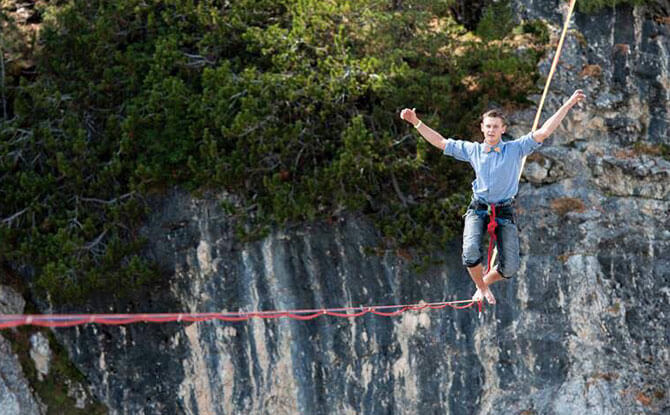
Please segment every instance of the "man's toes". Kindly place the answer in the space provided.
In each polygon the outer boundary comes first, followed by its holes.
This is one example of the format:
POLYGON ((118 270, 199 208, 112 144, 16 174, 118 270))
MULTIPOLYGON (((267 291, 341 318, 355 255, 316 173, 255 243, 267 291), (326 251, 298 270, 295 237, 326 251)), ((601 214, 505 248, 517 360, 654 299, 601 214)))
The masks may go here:
POLYGON ((489 304, 496 304, 496 300, 492 293, 489 290, 486 294, 486 298, 489 304))
POLYGON ((483 298, 483 294, 482 296, 481 290, 477 289, 477 290, 473 296, 472 299, 473 301, 477 301, 477 302, 482 300, 483 298))

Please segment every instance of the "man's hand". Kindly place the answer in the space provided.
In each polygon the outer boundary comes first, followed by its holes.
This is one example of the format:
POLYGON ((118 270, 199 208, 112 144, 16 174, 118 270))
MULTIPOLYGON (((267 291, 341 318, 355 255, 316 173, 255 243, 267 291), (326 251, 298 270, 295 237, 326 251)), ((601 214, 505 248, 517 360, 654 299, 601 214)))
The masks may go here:
POLYGON ((558 111, 551 116, 533 135, 534 140, 541 143, 549 136, 553 133, 573 106, 580 102, 584 101, 586 97, 584 93, 581 89, 577 89, 573 94, 561 107, 558 111))
POLYGON ((569 99, 568 102, 569 103, 571 107, 584 100, 585 100, 586 97, 584 93, 581 89, 577 89, 569 99))
POLYGON ((446 141, 441 135, 426 125, 422 123, 416 115, 416 109, 414 108, 410 109, 406 108, 400 111, 400 118, 415 126, 419 134, 431 144, 442 151, 445 149, 446 141))
POLYGON ((419 121, 418 117, 416 115, 415 108, 410 109, 404 108, 400 113, 400 118, 410 123, 415 126, 419 121))

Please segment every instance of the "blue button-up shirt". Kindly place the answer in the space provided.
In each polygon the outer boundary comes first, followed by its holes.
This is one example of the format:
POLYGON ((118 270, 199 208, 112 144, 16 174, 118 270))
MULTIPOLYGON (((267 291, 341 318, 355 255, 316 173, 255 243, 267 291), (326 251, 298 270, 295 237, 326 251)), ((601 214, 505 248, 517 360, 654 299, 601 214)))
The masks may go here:
POLYGON ((459 160, 469 162, 474 169, 477 177, 472 183, 472 187, 475 198, 487 203, 496 203, 513 198, 518 193, 518 181, 522 159, 542 145, 534 140, 531 132, 515 140, 506 142, 499 141, 500 153, 492 150, 488 153, 484 151, 484 144, 459 140, 447 139, 444 151, 445 155, 451 156, 459 160))

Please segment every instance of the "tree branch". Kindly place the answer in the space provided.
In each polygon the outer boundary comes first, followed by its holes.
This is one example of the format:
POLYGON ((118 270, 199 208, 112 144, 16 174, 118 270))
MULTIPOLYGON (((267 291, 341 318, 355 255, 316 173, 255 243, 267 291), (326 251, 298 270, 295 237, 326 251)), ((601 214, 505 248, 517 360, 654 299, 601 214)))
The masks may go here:
POLYGON ((27 211, 28 211, 28 208, 24 208, 24 209, 20 211, 15 213, 11 216, 2 220, 2 223, 5 224, 11 224, 15 219, 23 214, 27 211))
POLYGON ((94 247, 100 243, 108 231, 109 230, 105 230, 94 240, 81 248, 80 249, 82 250, 91 251, 94 247))
POLYGON ((0 41, 0 84, 1 96, 3 111, 3 120, 7 120, 8 116, 7 111, 7 105, 5 89, 5 75, 4 52, 4 42, 0 41))
POLYGON ((396 179, 395 174, 391 170, 392 185, 403 206, 403 207, 407 207, 408 202, 407 201, 400 189, 396 179))
POLYGON ((89 202, 110 205, 118 202, 134 195, 135 191, 133 191, 125 194, 116 198, 114 198, 110 200, 103 200, 98 198, 78 197, 76 198, 79 200, 83 202, 89 202))

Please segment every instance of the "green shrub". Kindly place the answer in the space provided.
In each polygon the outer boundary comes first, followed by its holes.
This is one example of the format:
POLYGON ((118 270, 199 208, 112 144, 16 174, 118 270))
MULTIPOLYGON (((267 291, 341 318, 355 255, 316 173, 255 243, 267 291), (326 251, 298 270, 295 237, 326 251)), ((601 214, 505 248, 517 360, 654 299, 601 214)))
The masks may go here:
POLYGON ((620 4, 624 4, 639 5, 647 3, 650 3, 650 0, 579 0, 576 4, 579 10, 588 13, 593 13, 605 8, 613 8, 620 4))
POLYGON ((401 107, 414 106, 425 121, 448 136, 478 138, 477 117, 492 101, 507 107, 523 106, 537 79, 535 67, 546 32, 531 23, 514 31, 510 23, 493 31, 490 13, 477 30, 487 42, 469 34, 450 17, 446 1, 409 0, 400 11, 378 0, 335 1, 299 0, 234 2, 178 0, 144 1, 75 0, 45 7, 34 76, 15 81, 8 90, 10 112, 0 127, 0 174, 3 194, 0 260, 13 264, 30 264, 36 272, 35 288, 59 302, 81 301, 93 292, 121 296, 161 282, 159 269, 139 256, 145 243, 136 232, 148 213, 145 196, 177 185, 197 192, 223 188, 238 196, 240 205, 227 207, 239 219, 238 236, 244 240, 264 235, 273 224, 332 217, 345 210, 363 211, 377 223, 387 239, 397 244, 431 248, 460 232, 460 213, 466 201, 472 176, 469 165, 445 158, 417 137, 413 129, 398 117, 401 107), (517 30, 536 35, 522 54, 506 40, 517 30))

